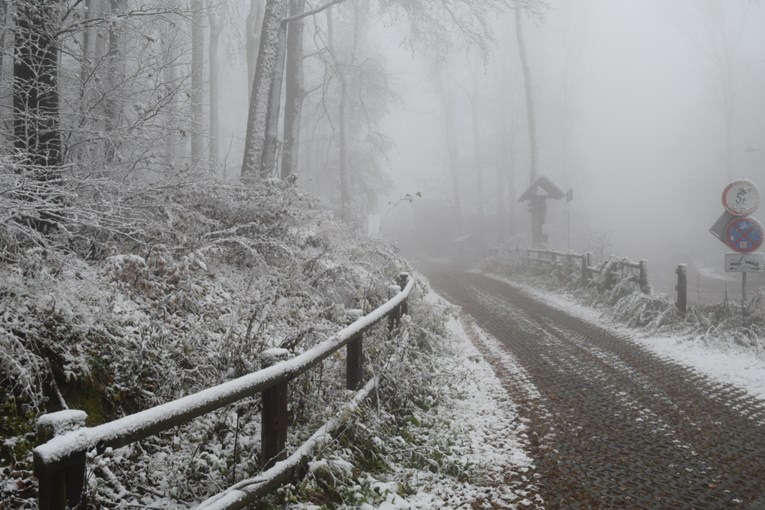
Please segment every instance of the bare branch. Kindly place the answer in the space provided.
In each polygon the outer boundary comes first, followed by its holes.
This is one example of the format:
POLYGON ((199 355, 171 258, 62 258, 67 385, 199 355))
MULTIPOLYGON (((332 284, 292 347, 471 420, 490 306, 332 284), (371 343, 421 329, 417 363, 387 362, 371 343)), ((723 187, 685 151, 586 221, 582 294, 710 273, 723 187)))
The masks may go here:
POLYGON ((323 5, 306 12, 297 15, 282 19, 281 22, 283 23, 287 23, 301 19, 307 17, 315 15, 337 4, 344 2, 346 0, 330 0, 329 2, 323 5))

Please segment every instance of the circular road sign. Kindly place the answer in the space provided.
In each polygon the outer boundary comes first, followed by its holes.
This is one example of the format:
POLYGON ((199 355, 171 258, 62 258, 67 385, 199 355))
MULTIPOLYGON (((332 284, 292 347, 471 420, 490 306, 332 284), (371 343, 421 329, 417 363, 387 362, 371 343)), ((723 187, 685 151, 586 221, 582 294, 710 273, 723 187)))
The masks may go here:
POLYGON ((747 216, 751 214, 758 208, 760 200, 760 193, 756 185, 750 181, 745 179, 735 181, 729 184, 723 191, 722 200, 724 208, 731 214, 735 216, 747 216))
POLYGON ((739 253, 749 253, 758 249, 762 244, 765 236, 762 225, 756 219, 749 217, 737 218, 731 221, 726 228, 725 239, 726 244, 739 253))

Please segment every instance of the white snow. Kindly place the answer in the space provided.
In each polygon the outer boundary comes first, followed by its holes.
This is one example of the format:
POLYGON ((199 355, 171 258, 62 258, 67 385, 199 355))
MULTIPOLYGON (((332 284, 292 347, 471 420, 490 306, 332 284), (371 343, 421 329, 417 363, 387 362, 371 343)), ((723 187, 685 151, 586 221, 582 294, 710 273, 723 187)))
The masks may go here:
POLYGON ((64 410, 46 414, 40 416, 37 421, 38 427, 51 428, 55 436, 56 435, 76 429, 84 425, 87 418, 87 412, 79 410, 64 410))
MULTIPOLYGON (((348 501, 336 508, 357 508, 385 510, 504 508, 510 509, 531 507, 541 509, 543 505, 534 485, 533 462, 530 456, 525 423, 501 381, 470 339, 477 334, 484 349, 495 355, 526 388, 530 399, 535 394, 522 369, 512 357, 501 349, 499 342, 473 324, 452 317, 447 326, 448 334, 442 341, 447 342, 454 356, 445 358, 437 376, 452 381, 444 385, 440 402, 425 413, 433 420, 422 426, 409 429, 426 455, 431 454, 435 445, 449 444, 448 464, 465 467, 465 479, 444 472, 435 461, 430 470, 426 467, 414 468, 400 460, 390 458, 392 473, 388 476, 380 474, 364 474, 357 481, 380 496, 373 501, 365 498, 361 486, 354 494, 356 501, 348 501)), ((335 467, 349 468, 341 457, 312 463, 314 468, 330 464, 335 467)), ((311 503, 305 502, 289 506, 293 510, 307 510, 317 508, 311 503)), ((403 438, 394 439, 395 447, 404 450, 413 446, 403 438)), ((443 302, 439 297, 431 293, 424 300, 443 302)))
POLYGON ((645 347, 659 356, 697 371, 723 384, 728 384, 742 389, 754 396, 765 400, 765 352, 730 344, 705 342, 692 336, 666 336, 649 334, 614 324, 596 310, 582 305, 565 296, 541 290, 492 274, 486 276, 502 281, 522 290, 529 296, 565 312, 608 329, 645 347))
POLYGON ((160 431, 171 427, 177 417, 190 418, 201 415, 260 391, 277 379, 284 379, 289 375, 297 375, 330 355, 357 335, 382 319, 408 297, 416 282, 412 277, 404 289, 384 304, 340 331, 333 337, 289 360, 283 361, 264 369, 155 407, 94 427, 83 428, 57 436, 33 450, 42 463, 49 464, 62 460, 79 451, 85 451, 99 444, 126 444, 146 436, 146 431, 160 431))

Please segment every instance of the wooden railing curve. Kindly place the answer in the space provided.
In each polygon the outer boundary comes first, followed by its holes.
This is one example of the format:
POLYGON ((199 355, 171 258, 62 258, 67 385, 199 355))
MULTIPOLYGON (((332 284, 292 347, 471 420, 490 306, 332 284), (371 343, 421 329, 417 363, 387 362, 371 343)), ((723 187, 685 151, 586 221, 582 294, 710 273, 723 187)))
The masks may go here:
MULTIPOLYGON (((38 507, 42 510, 61 510, 79 505, 84 488, 85 456, 88 451, 95 449, 100 453, 107 448, 118 448, 184 424, 198 417, 259 393, 263 395, 262 430, 262 450, 270 454, 261 454, 265 468, 271 468, 280 461, 285 459, 284 442, 286 435, 286 387, 288 382, 315 366, 344 346, 349 346, 346 382, 348 389, 358 390, 361 385, 361 368, 353 365, 362 361, 361 346, 364 333, 374 325, 387 317, 391 328, 399 324, 402 314, 408 313, 407 300, 416 282, 406 273, 400 273, 397 293, 377 309, 359 318, 329 339, 291 359, 279 361, 258 371, 164 404, 95 427, 83 427, 56 435, 34 449, 34 471, 38 481, 38 507)), ((65 411, 43 416, 37 424, 71 420, 73 416, 80 422, 85 421, 82 411, 65 411)), ((374 378, 357 396, 375 382, 374 378)))

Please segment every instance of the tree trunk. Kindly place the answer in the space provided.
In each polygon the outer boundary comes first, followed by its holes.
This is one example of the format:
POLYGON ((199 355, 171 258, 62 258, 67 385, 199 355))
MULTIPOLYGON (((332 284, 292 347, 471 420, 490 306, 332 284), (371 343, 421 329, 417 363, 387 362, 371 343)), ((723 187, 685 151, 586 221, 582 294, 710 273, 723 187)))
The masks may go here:
MULTIPOLYGON (((9 19, 12 19, 8 10, 9 6, 7 0, 0 0, 0 84, 5 85, 6 68, 8 67, 8 60, 4 57, 11 54, 11 48, 6 48, 6 44, 13 41, 13 37, 6 36, 11 34, 9 19)), ((0 125, 6 124, 6 102, 3 93, 0 97, 0 125)), ((0 130, 0 150, 5 151, 5 145, 8 138, 5 130, 0 130)))
POLYGON ((350 191, 349 180, 348 157, 348 133, 347 100, 347 89, 344 79, 341 82, 341 92, 339 108, 339 122, 340 138, 339 143, 340 185, 341 219, 347 222, 350 218, 350 191))
POLYGON ((527 117, 529 137, 530 159, 530 184, 538 178, 537 162, 538 158, 533 91, 531 75, 522 30, 521 15, 523 11, 517 7, 514 11, 517 43, 524 81, 524 87, 526 103, 527 117))
MULTIPOLYGON (((81 97, 84 97, 86 85, 89 81, 90 75, 93 68, 93 60, 95 56, 96 43, 97 35, 95 26, 87 26, 83 30, 82 57, 80 78, 81 84, 81 97)), ((98 0, 86 0, 86 12, 84 18, 85 22, 98 17, 99 13, 99 4, 98 0)))
POLYGON ((16 23, 13 93, 14 119, 14 147, 22 159, 22 163, 31 167, 34 178, 47 181, 59 179, 62 160, 59 115, 58 70, 58 53, 53 35, 57 30, 56 16, 57 5, 46 0, 28 1, 18 4, 16 23))
MULTIPOLYGON (((303 64, 304 28, 304 18, 290 22, 288 29, 288 35, 286 69, 286 90, 284 124, 284 143, 282 155, 281 178, 285 179, 296 172, 299 159, 300 128, 303 103, 305 97, 303 64)), ((306 0, 291 0, 290 16, 294 16, 304 13, 306 0)))
POLYGON ((250 9, 246 21, 246 54, 248 74, 248 94, 251 93, 253 79, 255 74, 256 64, 258 56, 258 49, 260 41, 260 35, 263 13, 263 0, 250 0, 250 9))
POLYGON ((204 92, 204 44, 203 7, 202 0, 191 0, 191 44, 192 48, 191 91, 191 156, 193 165, 201 165, 203 160, 204 152, 203 124, 204 114, 203 96, 204 92))
POLYGON ((255 74, 253 80, 249 109, 243 161, 241 175, 245 180, 255 180, 261 168, 265 141, 266 120, 272 82, 279 50, 279 34, 281 26, 281 21, 286 11, 286 0, 267 0, 264 16, 255 74))
POLYGON ((277 54, 273 73, 266 118, 266 133, 260 173, 265 177, 270 177, 276 174, 277 156, 279 141, 279 125, 281 101, 282 94, 286 51, 287 47, 287 22, 280 22, 277 54))
POLYGON ((2 81, 4 74, 3 72, 4 68, 4 64, 6 33, 6 22, 7 10, 8 6, 7 4, 7 0, 0 0, 0 81, 2 81))
POLYGON ((222 19, 216 8, 208 4, 209 12, 210 33, 209 50, 209 126, 210 146, 209 153, 211 170, 216 173, 219 160, 220 126, 219 97, 220 99, 219 86, 219 58, 218 53, 219 41, 223 26, 222 19))
MULTIPOLYGON (((107 134, 106 139, 105 158, 108 164, 113 162, 117 156, 119 145, 117 141, 118 137, 116 133, 122 120, 122 101, 117 92, 119 86, 124 80, 124 67, 125 63, 122 57, 121 42, 122 32, 119 23, 115 26, 109 26, 106 57, 107 71, 107 88, 110 92, 105 96, 104 105, 105 129, 107 134)), ((115 15, 126 12, 127 7, 127 0, 110 0, 110 14, 115 15)))
MULTIPOLYGON (((105 56, 108 52, 108 31, 98 27, 95 39, 95 58, 97 59, 105 56)), ((99 14, 106 13, 111 11, 111 0, 95 0, 99 14)))
POLYGON ((344 74, 343 64, 341 63, 335 48, 334 39, 334 25, 331 9, 326 11, 327 19, 328 43, 330 54, 334 63, 335 70, 340 84, 340 94, 338 110, 339 140, 339 169, 340 201, 340 213, 342 221, 348 221, 350 218, 350 193, 348 163, 348 153, 349 149, 348 138, 348 120, 347 87, 346 78, 344 74))
POLYGON ((459 178, 459 152, 455 127, 454 113, 451 103, 449 91, 444 88, 443 76, 436 76, 436 84, 444 115, 444 122, 446 133, 447 150, 449 158, 449 168, 452 185, 452 190, 454 206, 454 225, 458 234, 462 232, 462 221, 461 196, 459 178))
POLYGON ((499 118, 501 147, 499 152, 498 171, 498 196, 501 200, 500 213, 502 217, 500 224, 500 243, 513 236, 516 230, 516 223, 515 168, 516 118, 512 109, 512 104, 509 100, 513 89, 509 69, 503 67, 502 78, 498 92, 500 108, 498 112, 499 118))
POLYGON ((481 254, 485 253, 486 246, 485 223, 484 188, 484 179, 483 166, 484 162, 480 132, 480 120, 479 91, 477 75, 473 73, 473 91, 471 99, 475 158, 475 167, 478 217, 478 241, 481 254))
MULTIPOLYGON (((171 21, 165 21, 163 25, 163 32, 161 36, 162 52, 162 64, 163 82, 172 95, 169 104, 177 107, 177 97, 180 86, 178 74, 179 58, 176 44, 180 33, 176 24, 171 21)), ((172 168, 179 159, 185 157, 185 150, 179 138, 179 127, 171 117, 164 133, 165 143, 165 160, 168 168, 172 168)), ((167 7, 171 9, 175 7, 174 1, 167 1, 167 7)))

